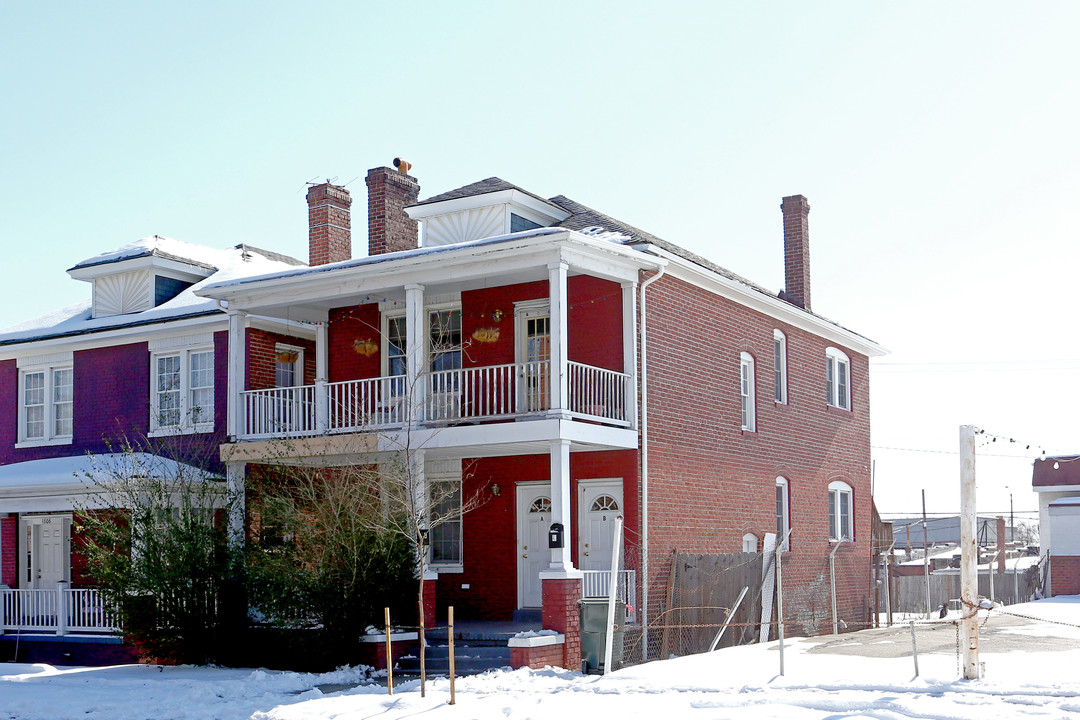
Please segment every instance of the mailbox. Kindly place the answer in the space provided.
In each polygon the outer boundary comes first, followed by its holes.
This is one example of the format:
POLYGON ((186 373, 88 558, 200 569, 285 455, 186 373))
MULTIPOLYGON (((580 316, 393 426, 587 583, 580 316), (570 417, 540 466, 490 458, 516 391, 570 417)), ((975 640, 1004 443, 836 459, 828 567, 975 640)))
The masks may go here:
POLYGON ((549 548, 555 549, 564 547, 564 526, 560 523, 553 523, 549 531, 549 548))

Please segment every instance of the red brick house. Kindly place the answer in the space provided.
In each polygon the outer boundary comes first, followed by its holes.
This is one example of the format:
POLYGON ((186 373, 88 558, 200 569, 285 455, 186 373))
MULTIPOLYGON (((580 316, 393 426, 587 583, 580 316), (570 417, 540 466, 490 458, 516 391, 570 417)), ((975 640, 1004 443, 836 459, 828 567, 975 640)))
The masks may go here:
MULTIPOLYGON (((279 438, 288 437, 296 462, 381 463, 406 446, 427 483, 454 483, 463 498, 480 492, 486 501, 460 521, 433 529, 424 575, 437 608, 453 605, 459 618, 501 620, 534 612, 566 639, 542 660, 578 668, 577 602, 584 582, 606 583, 614 518, 623 516, 632 602, 641 618, 655 617, 674 549, 711 553, 760 549, 767 535, 792 528, 784 583, 808 604, 827 588, 830 552, 838 569, 839 616, 854 626, 867 618, 870 588, 871 518, 868 358, 884 353, 879 344, 811 312, 807 200, 798 195, 782 202, 786 287, 778 296, 688 251, 561 196, 545 198, 493 177, 420 201, 416 178, 389 168, 376 168, 368 173, 368 256, 351 258, 350 193, 328 183, 308 191, 311 266, 205 284, 197 292, 228 310, 227 442, 221 447, 232 489, 241 490, 250 466, 280 457, 279 438), (305 370, 290 383, 255 383, 243 337, 259 321, 308 328, 314 343, 303 347, 305 370), (562 526, 562 546, 549 548, 549 530, 562 526)), ((826 633, 830 625, 795 602, 785 606, 789 632, 826 633)))
POLYGON ((1043 556, 1049 558, 1049 569, 1045 582, 1046 595, 1071 595, 1080 594, 1080 461, 1080 456, 1058 456, 1035 460, 1033 466, 1032 486, 1039 499, 1039 515, 1040 549, 1043 556))

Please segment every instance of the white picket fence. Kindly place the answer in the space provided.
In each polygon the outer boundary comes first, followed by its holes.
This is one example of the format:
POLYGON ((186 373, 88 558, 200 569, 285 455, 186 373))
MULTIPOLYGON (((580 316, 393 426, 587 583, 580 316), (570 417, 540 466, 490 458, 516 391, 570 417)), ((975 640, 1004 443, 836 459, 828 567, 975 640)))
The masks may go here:
POLYGON ((115 618, 105 605, 102 597, 96 589, 69 589, 66 582, 61 582, 56 589, 0 589, 0 634, 13 631, 65 635, 69 633, 112 633, 120 629, 115 618))

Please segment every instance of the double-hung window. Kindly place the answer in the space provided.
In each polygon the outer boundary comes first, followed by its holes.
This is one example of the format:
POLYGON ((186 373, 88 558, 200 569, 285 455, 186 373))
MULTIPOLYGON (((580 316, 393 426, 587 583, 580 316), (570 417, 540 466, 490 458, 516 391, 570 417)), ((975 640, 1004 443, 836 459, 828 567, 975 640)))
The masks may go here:
POLYGON ((756 427, 755 390, 754 371, 754 360, 752 356, 744 352, 740 354, 740 389, 741 423, 742 430, 754 431, 756 427))
POLYGON ((151 362, 151 434, 203 432, 213 431, 214 421, 214 351, 213 346, 160 351, 153 353, 151 362))
POLYGON ((853 537, 853 515, 852 490, 849 485, 841 481, 835 481, 829 484, 828 492, 829 512, 829 540, 837 542, 843 540, 851 541, 853 537))
POLYGON ((429 523, 430 561, 432 565, 447 567, 460 567, 463 562, 462 542, 463 538, 462 525, 462 480, 460 464, 453 461, 435 461, 426 465, 426 478, 429 495, 429 523))
POLYGON ((73 402, 74 398, 73 367, 69 364, 62 366, 28 367, 20 369, 19 406, 19 442, 30 444, 63 444, 71 442, 73 433, 73 402))
POLYGON ((847 410, 851 410, 850 385, 850 362, 847 355, 835 348, 829 347, 826 351, 826 387, 827 403, 831 406, 847 410))
POLYGON ((779 330, 774 330, 774 374, 774 402, 783 404, 787 402, 787 357, 786 336, 779 330))

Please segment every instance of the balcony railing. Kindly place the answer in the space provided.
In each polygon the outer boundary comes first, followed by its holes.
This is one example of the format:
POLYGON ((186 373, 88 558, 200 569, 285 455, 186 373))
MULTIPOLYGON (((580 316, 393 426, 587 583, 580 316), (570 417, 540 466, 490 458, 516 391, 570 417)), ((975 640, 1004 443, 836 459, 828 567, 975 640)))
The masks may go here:
MULTIPOLYGON (((409 421, 409 389, 404 376, 393 376, 314 385, 246 391, 242 393, 241 436, 247 438, 296 437, 320 434, 368 431, 401 426, 409 421)), ((425 374, 422 379, 425 400, 416 419, 423 422, 445 424, 463 421, 497 420, 544 413, 549 410, 552 379, 549 361, 442 370, 425 374)), ((573 417, 626 427, 631 424, 628 404, 633 398, 627 374, 573 362, 569 365, 567 409, 573 417)))
MULTIPOLYGON (((636 570, 622 570, 617 573, 616 599, 627 606, 626 622, 631 623, 636 623, 636 570)), ((607 597, 609 593, 611 575, 611 571, 595 570, 584 570, 583 574, 582 597, 591 598, 607 597)))
POLYGON ((119 625, 96 589, 68 589, 65 582, 55 589, 0 589, 0 634, 12 631, 65 635, 71 632, 94 633, 111 633, 119 630, 119 625))

